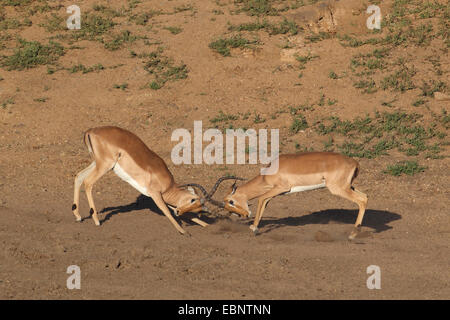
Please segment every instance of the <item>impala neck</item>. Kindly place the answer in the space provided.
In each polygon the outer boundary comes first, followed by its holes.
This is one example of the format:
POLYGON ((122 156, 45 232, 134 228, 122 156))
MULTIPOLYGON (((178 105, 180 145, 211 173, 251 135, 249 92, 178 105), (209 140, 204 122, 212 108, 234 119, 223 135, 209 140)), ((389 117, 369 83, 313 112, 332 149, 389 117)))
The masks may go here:
POLYGON ((247 200, 251 200, 263 194, 268 191, 267 187, 269 184, 264 181, 263 176, 259 175, 249 181, 245 184, 241 186, 240 186, 236 189, 236 193, 246 194, 247 200))
POLYGON ((172 184, 172 186, 163 193, 162 194, 163 199, 164 201, 172 206, 176 207, 178 203, 178 199, 180 198, 182 191, 182 190, 177 187, 176 188, 176 184, 172 184))

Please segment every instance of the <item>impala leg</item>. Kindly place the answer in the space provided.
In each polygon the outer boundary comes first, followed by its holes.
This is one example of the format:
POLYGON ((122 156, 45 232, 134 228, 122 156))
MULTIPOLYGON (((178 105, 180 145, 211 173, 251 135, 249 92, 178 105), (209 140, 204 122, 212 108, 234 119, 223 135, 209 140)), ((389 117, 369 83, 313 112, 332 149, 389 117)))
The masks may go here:
POLYGON ((96 164, 94 160, 89 166, 78 173, 75 178, 74 187, 74 199, 72 209, 72 211, 76 218, 76 221, 81 221, 82 219, 79 213, 79 199, 80 189, 82 184, 85 179, 95 168, 96 164))
POLYGON ((286 190, 277 189, 273 189, 260 196, 258 200, 258 205, 257 212, 255 217, 254 222, 250 227, 250 228, 255 234, 258 230, 258 226, 261 219, 264 211, 268 203, 271 199, 277 195, 286 191, 286 190))
POLYGON ((209 224, 203 221, 198 218, 193 218, 190 220, 198 224, 203 227, 205 227, 209 225, 209 224))
POLYGON ((186 232, 177 222, 173 217, 170 212, 160 193, 153 193, 155 194, 150 194, 150 196, 158 207, 164 214, 174 226, 181 234, 185 234, 186 232))
POLYGON ((97 213, 92 194, 92 190, 94 183, 100 179, 104 174, 108 172, 111 168, 105 165, 100 165, 97 163, 93 170, 84 180, 85 188, 90 208, 90 214, 91 214, 95 224, 99 227, 100 224, 97 213))
POLYGON ((344 189, 340 187, 334 186, 327 186, 331 193, 340 196, 349 200, 357 204, 359 209, 358 215, 353 230, 349 236, 350 240, 355 238, 361 228, 361 226, 364 215, 367 205, 368 200, 367 195, 357 190, 353 190, 349 187, 344 189))
POLYGON ((258 199, 258 203, 256 213, 253 224, 250 227, 251 230, 256 234, 258 230, 257 226, 259 223, 259 218, 263 202, 263 200, 261 197, 258 199))
POLYGON ((355 189, 353 191, 358 195, 360 199, 361 205, 359 203, 359 211, 357 219, 355 225, 355 227, 359 227, 361 226, 365 211, 367 207, 368 198, 367 195, 355 189))
POLYGON ((258 200, 258 210, 254 220, 254 222, 250 227, 251 230, 256 234, 258 231, 258 226, 260 221, 262 217, 262 215, 268 203, 272 197, 264 199, 259 198, 261 199, 258 200))

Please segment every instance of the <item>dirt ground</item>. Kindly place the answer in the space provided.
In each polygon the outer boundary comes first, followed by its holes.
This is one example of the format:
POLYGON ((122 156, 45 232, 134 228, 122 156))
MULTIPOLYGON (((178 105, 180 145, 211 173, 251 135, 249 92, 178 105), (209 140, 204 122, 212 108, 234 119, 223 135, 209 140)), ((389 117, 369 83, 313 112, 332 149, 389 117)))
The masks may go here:
MULTIPOLYGON (((256 20, 253 15, 231 12, 242 7, 242 1, 114 1, 113 8, 130 8, 126 15, 112 18, 116 23, 111 32, 127 31, 148 37, 124 45, 117 50, 107 50, 101 41, 81 40, 72 43, 56 38, 67 50, 49 70, 49 64, 21 70, 0 69, 0 182, 0 299, 450 299, 449 153, 447 143, 436 158, 410 157, 395 149, 374 158, 358 158, 361 169, 354 185, 370 197, 361 237, 352 241, 346 240, 358 213, 355 204, 322 190, 298 193, 275 198, 267 207, 257 237, 248 228, 252 220, 230 216, 224 211, 201 215, 211 225, 206 228, 190 223, 188 217, 179 219, 191 236, 180 236, 152 202, 110 172, 94 186, 94 196, 102 224, 98 228, 92 221, 84 191, 81 195, 80 212, 85 219, 79 224, 71 212, 74 176, 91 162, 82 138, 88 128, 105 125, 116 125, 134 132, 163 158, 179 183, 196 182, 210 188, 219 177, 229 173, 249 178, 257 174, 260 165, 174 165, 171 160, 171 133, 178 128, 193 129, 193 120, 202 120, 204 128, 214 127, 219 112, 240 117, 231 124, 236 128, 280 128, 281 153, 297 153, 296 144, 322 150, 328 137, 315 133, 312 125, 331 115, 351 119, 384 110, 420 113, 424 124, 432 123, 432 115, 448 109, 449 101, 427 97, 425 104, 418 107, 412 105, 419 95, 421 81, 433 78, 448 84, 449 58, 443 40, 437 37, 425 46, 400 46, 393 49, 389 62, 403 55, 418 69, 413 79, 416 88, 402 92, 381 89, 369 95, 352 85, 356 80, 348 66, 353 55, 373 50, 367 46, 343 47, 335 34, 367 35, 365 8, 371 3, 350 1, 335 12, 336 25, 329 26, 320 10, 322 1, 304 1, 306 6, 284 11, 267 19, 293 18, 306 29, 294 35, 255 31, 261 43, 255 48, 231 49, 231 56, 223 56, 210 48, 211 42, 229 33, 227 21, 234 25, 256 20), (143 88, 152 78, 143 67, 143 59, 132 55, 155 50, 159 45, 176 65, 184 63, 188 70, 187 78, 167 82, 158 90, 143 88), (413 175, 392 176, 383 172, 389 164, 416 158, 427 170, 413 175), (290 131, 291 115, 277 111, 307 103, 315 108, 304 112, 310 127, 294 133, 290 131), (72 264, 81 268, 81 290, 70 290, 66 288, 67 268, 72 264), (366 283, 370 264, 381 269, 381 289, 368 290, 366 283), (128 17, 148 10, 161 10, 168 14, 155 14, 143 25, 136 24, 128 17), (291 53, 307 52, 320 57, 309 60, 301 71, 291 53), (72 66, 82 64, 88 67, 99 63, 105 66, 103 70, 83 73, 68 71, 72 66), (305 33, 321 31, 334 36, 315 42, 305 42, 305 33), (440 56, 440 72, 436 73, 426 56, 440 56), (322 95, 338 102, 332 105, 316 105, 322 95), (330 69, 343 76, 336 79, 329 77, 330 69), (173 33, 165 27, 179 27, 182 31, 173 33), (293 48, 283 48, 285 41, 295 44, 293 48), (383 105, 384 101, 394 101, 391 108, 383 105)), ((74 1, 46 1, 52 10, 29 15, 27 10, 45 2, 32 1, 21 7, 2 0, 3 15, 22 21, 27 15, 33 24, 2 30, 1 56, 10 56, 17 47, 16 36, 47 44, 52 34, 70 34, 70 30, 48 31, 41 25, 54 13, 67 18, 65 10, 74 1)), ((82 12, 92 10, 94 4, 107 5, 107 1, 76 1, 82 12)), ((383 13, 392 13, 392 1, 373 1, 379 4, 383 13)), ((214 197, 220 200, 229 189, 231 182, 226 182, 214 197)), ((430 19, 435 27, 440 22, 430 19)))

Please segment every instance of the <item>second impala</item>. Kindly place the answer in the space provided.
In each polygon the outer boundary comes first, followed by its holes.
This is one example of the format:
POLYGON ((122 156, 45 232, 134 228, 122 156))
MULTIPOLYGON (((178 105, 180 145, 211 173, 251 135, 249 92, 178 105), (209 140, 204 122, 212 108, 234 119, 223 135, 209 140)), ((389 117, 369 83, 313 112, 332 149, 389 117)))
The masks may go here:
MULTIPOLYGON (((349 236, 349 240, 355 238, 361 226, 368 199, 365 194, 355 189, 352 184, 358 174, 359 166, 357 161, 337 153, 327 152, 312 152, 308 153, 280 155, 279 159, 279 171, 272 175, 259 175, 239 187, 234 184, 231 191, 225 198, 221 206, 229 211, 244 216, 252 216, 248 206, 248 201, 258 197, 258 204, 254 221, 250 228, 256 233, 264 211, 269 201, 275 196, 327 187, 331 193, 347 199, 359 205, 359 212, 356 220, 355 227, 349 236)), ((216 183, 214 191, 218 188, 216 183)))

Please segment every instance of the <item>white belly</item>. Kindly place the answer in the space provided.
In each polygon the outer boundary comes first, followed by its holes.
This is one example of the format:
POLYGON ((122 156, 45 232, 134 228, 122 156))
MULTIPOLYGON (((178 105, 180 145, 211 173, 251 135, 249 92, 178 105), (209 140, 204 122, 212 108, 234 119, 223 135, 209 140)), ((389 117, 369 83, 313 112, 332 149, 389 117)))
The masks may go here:
POLYGON ((314 185, 302 186, 298 186, 292 187, 288 193, 294 193, 298 192, 307 191, 313 190, 326 187, 325 181, 324 183, 314 185))
POLYGON ((116 174, 118 176, 123 180, 127 182, 137 190, 141 193, 147 196, 149 196, 146 188, 142 186, 136 181, 127 173, 122 169, 118 163, 116 163, 113 170, 116 174))

